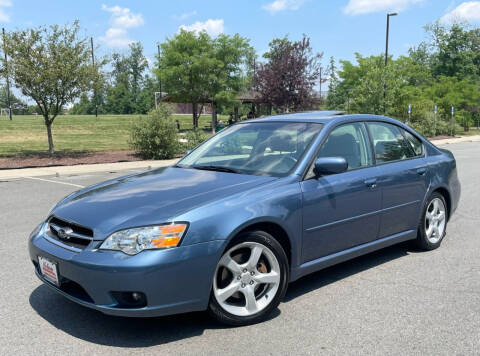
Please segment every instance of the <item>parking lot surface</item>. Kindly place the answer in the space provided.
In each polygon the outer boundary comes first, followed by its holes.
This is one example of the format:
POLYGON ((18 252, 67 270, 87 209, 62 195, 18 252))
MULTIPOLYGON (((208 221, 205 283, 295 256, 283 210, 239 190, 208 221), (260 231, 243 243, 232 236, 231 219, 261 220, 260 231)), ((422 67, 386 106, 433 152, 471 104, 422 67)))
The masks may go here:
POLYGON ((462 191, 460 206, 448 226, 447 235, 440 248, 430 252, 421 252, 403 244, 364 256, 310 275, 290 285, 285 299, 271 318, 264 323, 240 328, 230 328, 217 324, 205 312, 149 319, 131 319, 108 316, 72 303, 44 286, 35 276, 27 249, 27 235, 45 217, 51 206, 67 194, 84 186, 132 172, 112 172, 70 176, 13 179, 0 181, 0 273, 1 288, 0 321, 0 355, 22 354, 29 355, 110 355, 160 354, 199 355, 205 354, 266 355, 338 354, 343 355, 375 354, 452 355, 480 355, 480 142, 465 142, 444 146, 453 152, 457 159, 462 191))

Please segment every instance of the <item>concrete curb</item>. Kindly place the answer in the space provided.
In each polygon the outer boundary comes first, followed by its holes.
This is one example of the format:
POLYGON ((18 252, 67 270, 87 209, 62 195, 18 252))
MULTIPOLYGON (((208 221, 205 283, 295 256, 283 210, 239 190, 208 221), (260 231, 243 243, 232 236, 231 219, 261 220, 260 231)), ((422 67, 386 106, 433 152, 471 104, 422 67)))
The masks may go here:
POLYGON ((172 165, 176 163, 179 159, 175 159, 171 160, 152 160, 128 162, 124 162, 101 164, 91 164, 67 166, 61 166, 17 169, 0 170, 0 180, 29 177, 60 175, 60 176, 64 175, 81 174, 99 172, 117 171, 133 169, 145 169, 149 167, 154 168, 164 167, 172 165))

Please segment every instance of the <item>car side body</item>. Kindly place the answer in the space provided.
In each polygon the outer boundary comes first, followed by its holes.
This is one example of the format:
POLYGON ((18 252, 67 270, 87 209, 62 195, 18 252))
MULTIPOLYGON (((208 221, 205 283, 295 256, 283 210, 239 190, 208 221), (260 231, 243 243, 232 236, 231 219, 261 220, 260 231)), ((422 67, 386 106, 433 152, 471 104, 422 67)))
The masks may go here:
MULTIPOLYGON (((131 316, 156 316, 207 309, 212 288, 212 279, 218 262, 230 242, 243 231, 262 230, 274 236, 284 249, 289 262, 289 281, 294 281, 308 274, 352 258, 404 241, 416 238, 422 211, 429 196, 434 192, 440 193, 447 203, 448 219, 456 209, 460 198, 460 189, 454 156, 448 151, 439 149, 408 126, 394 119, 372 115, 341 115, 313 112, 268 117, 248 121, 252 123, 275 122, 311 122, 324 125, 292 171, 284 177, 260 176, 170 167, 115 179, 92 186, 71 194, 54 207, 46 221, 52 216, 80 227, 90 227, 93 239, 85 249, 76 250, 46 236, 47 222, 42 223, 30 236, 29 249, 38 277, 56 291, 76 302, 112 315, 131 316), (401 128, 422 142, 422 155, 394 162, 372 165, 340 173, 317 177, 311 172, 318 152, 333 130, 349 123, 386 123, 401 128), (178 247, 159 251, 149 250, 130 257, 119 251, 102 251, 98 247, 110 234, 123 229, 171 222, 188 222, 188 228, 178 247), (38 273, 38 255, 58 261, 60 274, 65 282, 64 287, 51 284, 38 273), (114 295, 119 291, 142 291, 149 302, 139 307, 123 305, 114 295)), ((369 150, 382 149, 381 143, 376 147, 372 144, 369 150)))

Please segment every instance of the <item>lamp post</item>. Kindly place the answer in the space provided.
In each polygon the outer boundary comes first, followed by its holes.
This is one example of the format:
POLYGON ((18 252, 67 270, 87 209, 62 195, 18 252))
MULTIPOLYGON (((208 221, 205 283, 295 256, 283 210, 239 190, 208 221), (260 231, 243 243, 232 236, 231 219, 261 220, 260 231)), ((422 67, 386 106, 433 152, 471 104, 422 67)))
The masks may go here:
MULTIPOLYGON (((386 38, 385 57, 385 67, 387 66, 388 60, 388 53, 389 35, 389 27, 390 17, 393 16, 397 16, 397 13, 387 13, 386 32, 386 38)), ((386 112, 386 81, 384 84, 384 115, 386 112)))
POLYGON ((388 59, 388 54, 389 36, 389 25, 390 17, 392 16, 396 16, 399 14, 395 13, 387 13, 386 32, 386 39, 385 58, 385 66, 387 65, 388 59))

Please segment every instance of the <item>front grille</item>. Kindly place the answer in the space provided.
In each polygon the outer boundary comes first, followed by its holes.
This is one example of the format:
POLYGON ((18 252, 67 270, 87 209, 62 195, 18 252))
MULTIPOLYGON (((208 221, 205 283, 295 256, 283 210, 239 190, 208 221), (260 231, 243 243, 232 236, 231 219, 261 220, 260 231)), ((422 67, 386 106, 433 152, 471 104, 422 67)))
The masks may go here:
POLYGON ((51 217, 48 222, 48 229, 47 233, 49 237, 62 244, 77 249, 82 250, 86 248, 90 243, 93 239, 93 230, 89 228, 64 220, 60 219, 56 217, 51 217))

